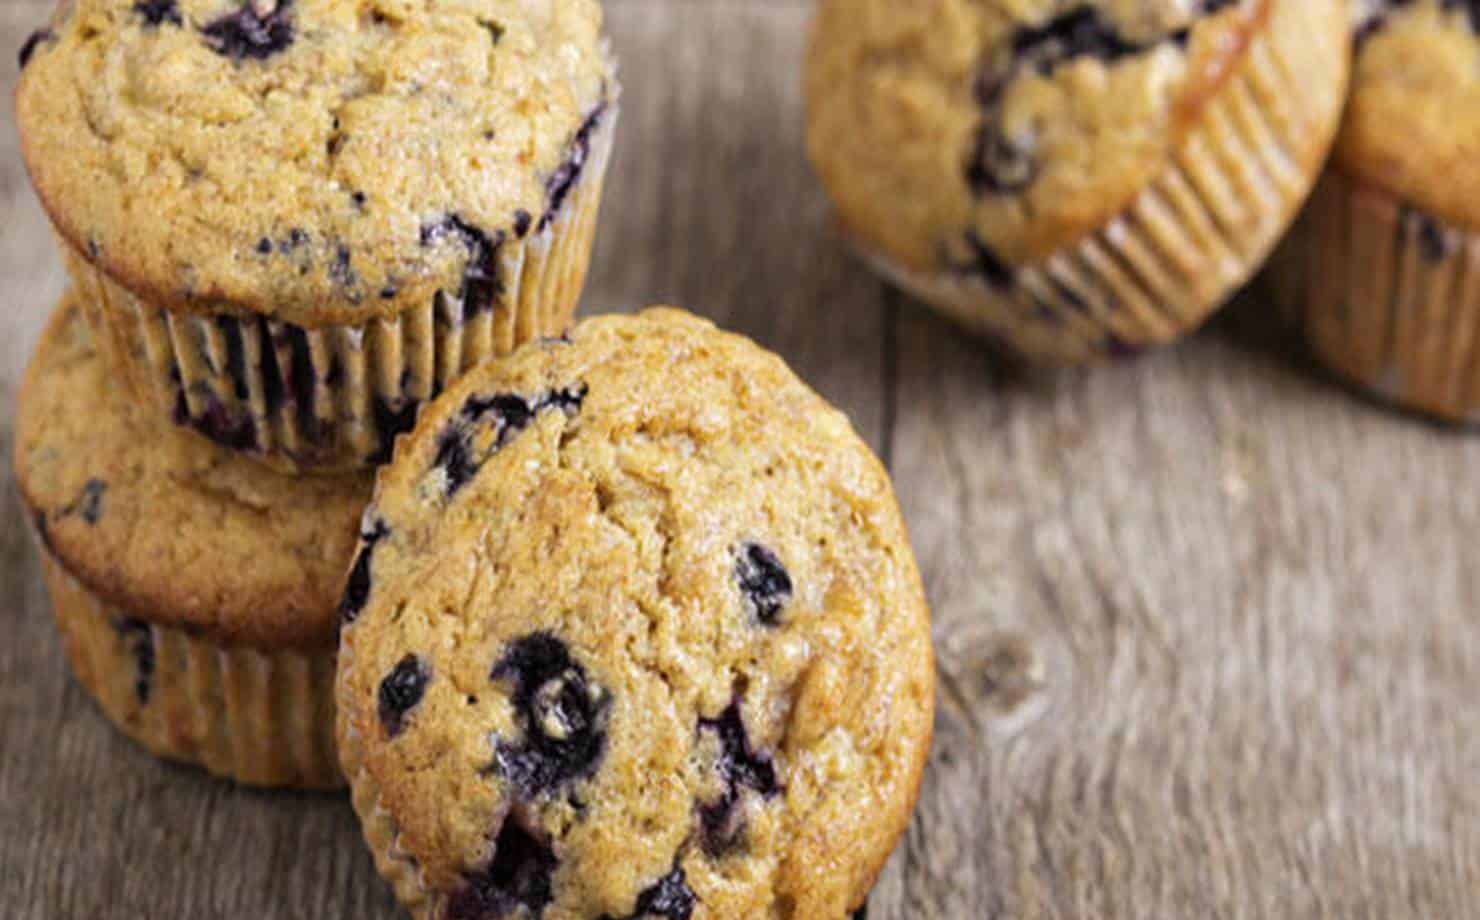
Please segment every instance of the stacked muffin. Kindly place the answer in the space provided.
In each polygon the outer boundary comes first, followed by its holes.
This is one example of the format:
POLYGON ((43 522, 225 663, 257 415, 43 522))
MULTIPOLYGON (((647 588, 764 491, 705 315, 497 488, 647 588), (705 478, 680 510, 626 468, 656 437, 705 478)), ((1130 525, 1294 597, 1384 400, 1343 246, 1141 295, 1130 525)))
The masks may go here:
POLYGON ((54 611, 74 673, 114 723, 159 756, 201 764, 213 772, 249 784, 319 788, 341 785, 333 740, 334 615, 346 559, 352 555, 359 517, 373 486, 369 474, 289 478, 208 442, 188 443, 171 436, 172 423, 142 408, 115 381, 75 292, 67 294, 50 321, 22 387, 14 465, 22 495, 33 516, 54 611))
POLYGON ((47 576, 75 671, 112 719, 152 750, 252 784, 323 786, 340 782, 331 739, 335 610, 374 473, 425 402, 480 362, 567 327, 584 281, 618 100, 596 0, 462 5, 394 0, 75 0, 27 44, 16 104, 26 164, 64 252, 73 286, 53 317, 26 378, 18 420, 17 476, 45 548, 47 576))

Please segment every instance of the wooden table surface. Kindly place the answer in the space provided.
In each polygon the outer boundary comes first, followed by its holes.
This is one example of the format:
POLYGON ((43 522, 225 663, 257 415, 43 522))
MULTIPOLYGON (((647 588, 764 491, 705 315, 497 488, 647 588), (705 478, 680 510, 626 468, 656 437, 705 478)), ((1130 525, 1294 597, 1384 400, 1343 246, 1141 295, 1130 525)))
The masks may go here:
MULTIPOLYGON (((941 681, 938 739, 917 819, 875 894, 871 918, 1475 917, 1480 909, 1480 722, 1466 710, 1480 691, 1480 441, 1382 411, 1327 383, 1275 332, 1257 288, 1186 346, 1108 369, 1047 375, 1018 372, 861 270, 830 231, 825 203, 803 160, 798 82, 809 4, 782 0, 612 0, 606 4, 626 83, 621 137, 585 312, 675 301, 758 339, 844 408, 892 468, 933 602, 941 681)), ((0 490, 0 594, 9 606, 0 648, 0 913, 16 918, 173 917, 397 917, 342 797, 253 793, 152 759, 114 733, 66 672, 19 504, 8 482, 0 490)), ((8 481, 13 390, 62 277, 19 163, 9 103, 16 48, 52 0, 6 0, 0 7, 0 77, 7 110, 0 131, 0 448, 8 481)))

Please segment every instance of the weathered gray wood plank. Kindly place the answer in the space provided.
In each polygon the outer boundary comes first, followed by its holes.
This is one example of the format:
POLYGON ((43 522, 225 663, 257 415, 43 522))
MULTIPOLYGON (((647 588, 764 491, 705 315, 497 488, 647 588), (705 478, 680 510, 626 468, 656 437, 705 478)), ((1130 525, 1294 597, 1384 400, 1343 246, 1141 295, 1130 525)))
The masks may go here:
POLYGON ((1474 913, 1480 885, 1480 800, 1473 788, 1480 752, 1466 708, 1480 688, 1480 572, 1471 538, 1480 528, 1480 443, 1357 403, 1307 370, 1295 351, 1274 338, 1250 337, 1268 308, 1254 292, 1228 321, 1180 349, 1133 365, 1035 378, 1010 372, 942 325, 910 310, 902 315, 896 474, 933 597, 944 690, 934 769, 907 855, 907 892, 925 916, 1125 917, 1466 916, 1474 913))

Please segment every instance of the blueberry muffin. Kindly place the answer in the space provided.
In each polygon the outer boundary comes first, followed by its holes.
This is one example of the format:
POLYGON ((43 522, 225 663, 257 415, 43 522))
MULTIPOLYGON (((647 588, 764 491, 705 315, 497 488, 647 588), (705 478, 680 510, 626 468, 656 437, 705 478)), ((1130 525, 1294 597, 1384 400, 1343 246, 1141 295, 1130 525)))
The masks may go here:
POLYGON ((1331 164, 1297 227, 1274 261, 1270 275, 1281 303, 1298 322, 1317 357, 1340 376, 1396 404, 1458 422, 1480 422, 1480 132, 1480 4, 1440 0, 1360 3, 1352 96, 1331 164))
POLYGON ((1171 341, 1198 325, 1258 267, 1309 192, 1337 128, 1349 67, 1346 0, 927 0, 821 0, 807 65, 808 147, 846 235, 884 275, 974 330, 997 338, 1032 360, 1060 363, 1089 361, 1171 341))
POLYGON ((845 420, 768 352, 674 309, 583 322, 568 340, 533 344, 477 370, 430 406, 380 477, 345 595, 337 697, 342 761, 377 864, 416 916, 444 920, 502 917, 837 920, 859 907, 910 817, 927 752, 933 717, 933 668, 927 606, 888 475, 845 420))
POLYGON ((617 104, 617 84, 601 38, 601 7, 594 0, 72 0, 26 45, 16 104, 24 158, 113 366, 163 417, 289 471, 362 468, 386 457, 394 434, 407 428, 419 404, 473 364, 567 325, 584 283, 617 104))
POLYGON ((337 601, 355 545, 359 516, 373 489, 369 476, 286 478, 224 449, 176 434, 168 424, 136 409, 109 376, 77 298, 69 294, 53 316, 25 378, 16 423, 14 468, 21 495, 39 536, 45 576, 68 657, 78 680, 125 733, 161 757, 204 765, 211 772, 253 785, 312 787, 342 786, 333 744, 333 688, 337 601))

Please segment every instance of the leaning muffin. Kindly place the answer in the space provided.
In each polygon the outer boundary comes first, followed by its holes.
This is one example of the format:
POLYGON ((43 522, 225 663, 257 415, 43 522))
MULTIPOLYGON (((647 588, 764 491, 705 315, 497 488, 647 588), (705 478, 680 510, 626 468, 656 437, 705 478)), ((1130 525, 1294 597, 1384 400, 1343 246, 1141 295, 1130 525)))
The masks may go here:
POLYGON ((1480 4, 1418 0, 1362 4, 1360 14, 1352 96, 1330 166, 1300 222, 1272 265, 1271 279, 1278 298, 1300 325, 1316 357, 1343 378, 1393 403, 1453 421, 1480 422, 1480 133, 1480 4))
POLYGON ((768 352, 676 310, 581 323, 568 341, 532 345, 475 371, 428 408, 381 477, 346 591, 337 695, 341 756, 366 836, 381 869, 416 916, 446 920, 492 917, 837 920, 860 906, 912 813, 932 731, 933 673, 928 614, 918 574, 887 474, 845 420, 768 352))
POLYGON ((286 470, 350 470, 384 459, 395 434, 409 426, 418 405, 468 368, 523 341, 564 330, 584 283, 616 109, 617 85, 601 37, 601 9, 596 0, 143 0, 73 0, 27 44, 16 103, 25 161, 112 363, 157 414, 286 470))
POLYGON ((19 490, 39 537, 46 581, 73 672, 112 722, 160 757, 201 764, 214 773, 257 786, 332 787, 342 784, 333 745, 333 682, 337 600, 355 545, 359 516, 372 488, 369 475, 291 479, 213 445, 175 435, 168 424, 134 408, 109 375, 76 297, 69 295, 54 314, 26 375, 17 415, 14 467, 19 490))
POLYGON ((1337 126, 1349 69, 1347 8, 1344 0, 1118 0, 990 2, 967 0, 821 0, 807 64, 808 148, 846 235, 885 276, 971 328, 1000 340, 1030 359, 1060 363, 1084 362, 1171 341, 1196 327, 1256 269, 1308 194, 1337 126))

